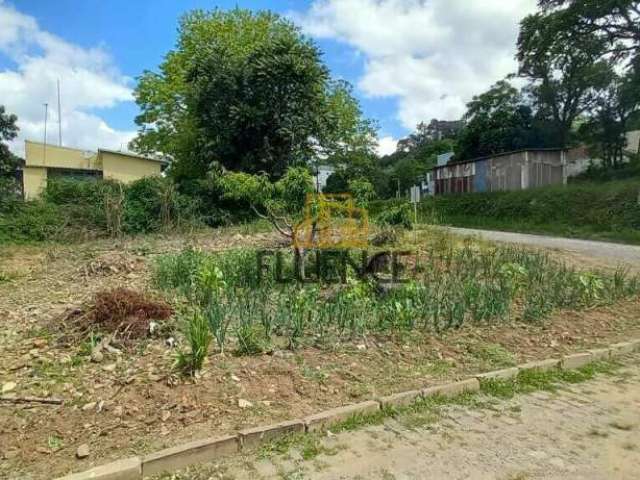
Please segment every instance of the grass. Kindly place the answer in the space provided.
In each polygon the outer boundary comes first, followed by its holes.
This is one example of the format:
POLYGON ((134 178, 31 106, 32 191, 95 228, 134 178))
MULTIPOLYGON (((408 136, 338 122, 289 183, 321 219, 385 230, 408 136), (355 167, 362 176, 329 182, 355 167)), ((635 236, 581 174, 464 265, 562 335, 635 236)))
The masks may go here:
POLYGON ((518 394, 524 394, 542 390, 545 391, 556 391, 561 384, 581 383, 592 379, 598 374, 612 374, 620 365, 614 362, 595 362, 576 370, 567 370, 553 369, 546 371, 535 369, 521 371, 515 378, 506 380, 490 379, 481 380, 481 391, 486 394, 496 397, 503 398, 511 398, 518 394))
MULTIPOLYGON (((354 341, 370 336, 391 334, 400 338, 415 332, 434 332, 460 328, 467 324, 478 326, 521 319, 526 322, 541 322, 558 309, 578 310, 612 303, 640 292, 640 278, 629 276, 623 269, 612 273, 578 271, 543 254, 512 247, 485 247, 468 241, 459 246, 446 237, 438 237, 420 251, 421 268, 406 282, 384 293, 372 278, 363 279, 350 270, 345 284, 305 283, 278 283, 270 276, 258 282, 257 251, 244 249, 212 254, 189 248, 178 254, 160 256, 155 263, 154 283, 160 289, 177 295, 206 318, 219 350, 223 353, 230 342, 238 355, 255 355, 273 348, 297 349, 302 346, 330 347, 343 340, 354 341)), ((485 367, 513 366, 513 356, 497 344, 471 352, 485 367)))

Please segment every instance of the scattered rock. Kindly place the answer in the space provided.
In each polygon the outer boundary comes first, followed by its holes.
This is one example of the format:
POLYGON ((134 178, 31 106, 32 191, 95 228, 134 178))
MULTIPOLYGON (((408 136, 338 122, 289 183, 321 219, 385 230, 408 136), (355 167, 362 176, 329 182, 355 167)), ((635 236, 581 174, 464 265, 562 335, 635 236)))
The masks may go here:
POLYGON ((169 411, 163 411, 161 415, 161 418, 162 422, 166 422, 171 416, 171 412, 169 411))
POLYGON ((122 406, 119 405, 114 407, 113 412, 114 416, 118 417, 122 417, 124 413, 124 410, 122 406))
POLYGON ((82 406, 82 410, 85 411, 95 410, 96 406, 97 406, 97 402, 90 402, 82 406))
POLYGON ((359 344, 358 346, 357 344, 357 349, 361 351, 366 350, 366 348, 367 348, 365 344, 359 344))
POLYGON ((239 399, 238 401, 238 405, 239 407, 244 409, 253 407, 253 403, 247 400, 243 399, 239 399))
POLYGON ((103 355, 101 346, 100 344, 98 345, 92 349, 91 356, 91 360, 96 363, 98 363, 102 362, 104 358, 104 353, 103 355))
POLYGON ((240 378, 233 374, 232 374, 230 378, 234 381, 236 382, 240 382, 240 378))
POLYGON ((88 457, 90 453, 89 447, 87 444, 83 444, 78 447, 78 448, 76 452, 76 456, 78 459, 82 459, 88 457))
POLYGON ((17 384, 14 382, 7 382, 2 385, 2 394, 4 394, 12 391, 16 388, 17 384))
POLYGON ((104 371, 109 372, 113 372, 116 370, 117 364, 118 363, 111 363, 113 364, 104 365, 102 368, 104 371))

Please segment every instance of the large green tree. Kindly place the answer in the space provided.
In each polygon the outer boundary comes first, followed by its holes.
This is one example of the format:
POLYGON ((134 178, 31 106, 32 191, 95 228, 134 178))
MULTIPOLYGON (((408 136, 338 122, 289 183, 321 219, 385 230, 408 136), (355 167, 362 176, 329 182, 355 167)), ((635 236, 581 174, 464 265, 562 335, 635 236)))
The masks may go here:
POLYGON ((562 30, 565 20, 562 12, 558 11, 539 12, 529 16, 522 21, 518 44, 519 75, 526 78, 530 81, 527 89, 535 106, 537 119, 546 125, 546 131, 551 134, 554 146, 563 147, 570 143, 574 123, 578 117, 592 110, 603 92, 607 89, 613 78, 611 60, 603 56, 607 46, 601 37, 595 34, 583 35, 578 40, 562 30))
POLYGON ((340 150, 371 149, 375 138, 371 124, 364 119, 347 83, 332 81, 316 45, 287 20, 272 13, 235 10, 194 11, 181 18, 177 48, 167 55, 158 72, 144 72, 134 93, 142 113, 135 119, 140 127, 139 136, 131 143, 134 149, 146 153, 159 152, 173 158, 171 172, 178 179, 201 178, 216 167, 253 173, 262 172, 277 178, 291 165, 307 162, 340 150))
POLYGON ((539 5, 543 10, 544 14, 554 14, 557 19, 553 24, 552 38, 571 38, 576 45, 580 45, 584 40, 595 36, 607 46, 602 55, 612 56, 617 60, 630 60, 629 65, 640 55, 640 0, 539 0, 539 5))
POLYGON ((535 127, 532 108, 525 100, 521 92, 505 79, 498 82, 487 91, 473 98, 467 105, 467 112, 464 117, 466 124, 459 137, 455 160, 459 161, 477 157, 481 157, 524 148, 540 146, 544 143, 535 127))
POLYGON ((4 106, 0 104, 0 176, 13 174, 17 168, 19 159, 10 151, 8 145, 4 142, 12 140, 17 136, 19 130, 17 124, 17 117, 13 114, 7 113, 4 106))

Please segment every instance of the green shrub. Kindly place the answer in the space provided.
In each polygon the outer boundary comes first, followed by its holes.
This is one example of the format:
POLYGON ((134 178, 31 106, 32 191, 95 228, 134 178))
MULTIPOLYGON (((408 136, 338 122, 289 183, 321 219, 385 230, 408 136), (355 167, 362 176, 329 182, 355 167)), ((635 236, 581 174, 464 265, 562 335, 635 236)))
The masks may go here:
POLYGON ((199 312, 195 312, 186 319, 184 327, 184 334, 189 346, 189 351, 180 350, 176 356, 175 367, 181 372, 192 376, 201 370, 207 355, 211 340, 211 336, 207 322, 203 315, 199 312))
POLYGON ((399 226, 407 229, 411 229, 413 224, 412 219, 413 214, 411 205, 405 203, 397 205, 391 205, 380 213, 379 213, 375 219, 378 224, 385 226, 399 226))
POLYGON ((15 242, 46 241, 62 237, 68 225, 68 220, 58 206, 40 201, 16 203, 8 212, 0 212, 0 242, 15 242))

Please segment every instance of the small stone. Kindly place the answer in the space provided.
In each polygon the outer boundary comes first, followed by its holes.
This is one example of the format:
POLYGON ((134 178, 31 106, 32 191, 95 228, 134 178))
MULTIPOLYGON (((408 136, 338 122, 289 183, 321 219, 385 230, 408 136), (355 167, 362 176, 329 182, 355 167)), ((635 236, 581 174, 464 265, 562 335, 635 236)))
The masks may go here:
POLYGON ((234 381, 236 382, 240 382, 240 378, 233 374, 232 374, 230 378, 234 381))
POLYGON ((124 413, 124 410, 122 406, 118 405, 114 407, 113 412, 114 416, 118 417, 122 417, 124 413))
POLYGON ((84 411, 88 411, 93 410, 96 408, 97 404, 96 402, 90 402, 84 405, 83 404, 82 410, 84 411))
POLYGON ((17 384, 14 382, 7 382, 2 385, 2 393, 4 394, 12 391, 16 388, 17 384))
POLYGON ((102 362, 104 358, 104 354, 102 352, 100 348, 97 347, 92 350, 91 355, 91 359, 93 362, 98 363, 102 362))
POLYGON ((163 411, 161 415, 161 418, 162 422, 166 422, 171 416, 171 412, 169 411, 163 411))
POLYGON ((111 363, 113 364, 104 365, 102 368, 104 371, 109 372, 113 372, 116 370, 117 364, 115 363, 111 363))
POLYGON ((244 409, 253 407, 253 403, 244 399, 239 399, 238 401, 238 405, 239 407, 244 409))
POLYGON ((362 344, 358 344, 360 345, 357 345, 357 349, 361 351, 366 350, 366 345, 362 344))
POLYGON ((38 338, 33 341, 33 343, 34 347, 39 348, 41 348, 47 345, 47 343, 46 339, 40 338, 38 338))
POLYGON ((82 459, 88 457, 90 453, 89 447, 87 444, 83 444, 78 447, 78 448, 76 452, 76 456, 78 459, 82 459))

